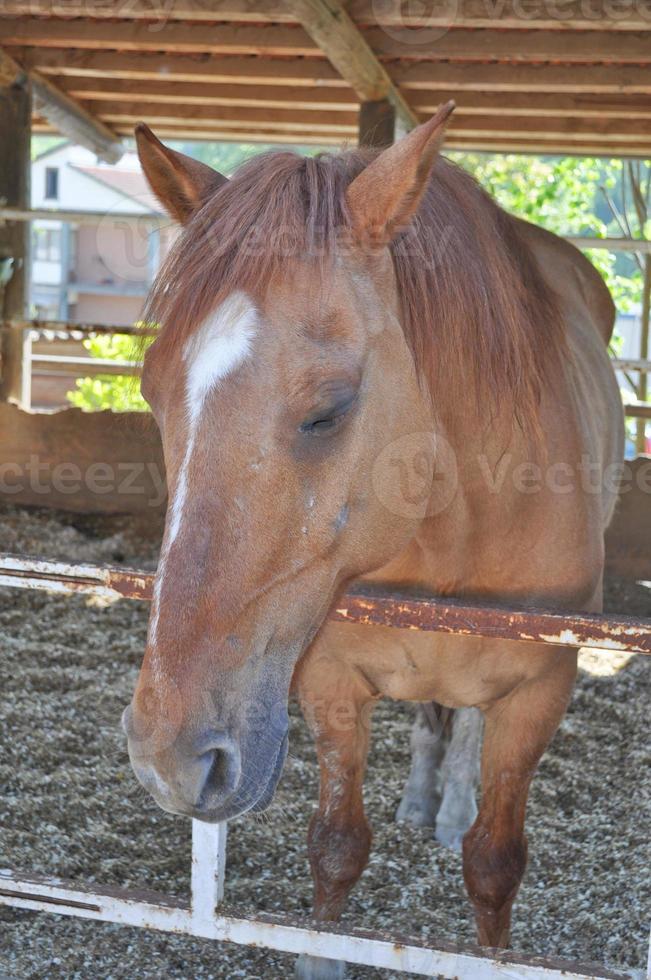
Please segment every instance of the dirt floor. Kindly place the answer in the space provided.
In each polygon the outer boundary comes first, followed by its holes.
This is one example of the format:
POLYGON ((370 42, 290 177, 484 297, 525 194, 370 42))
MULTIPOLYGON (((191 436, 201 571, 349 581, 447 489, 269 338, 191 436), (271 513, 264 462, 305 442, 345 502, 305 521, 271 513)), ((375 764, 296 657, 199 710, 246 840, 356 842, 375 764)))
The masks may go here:
MULTIPOLYGON (((90 881, 188 894, 190 823, 161 812, 137 785, 129 767, 118 718, 129 700, 144 647, 147 605, 126 601, 104 606, 92 600, 0 589, 0 866, 90 881)), ((648 706, 651 701, 651 658, 614 655, 604 660, 587 653, 570 711, 543 761, 532 791, 528 822, 531 862, 515 909, 513 943, 517 950, 642 968, 651 917, 650 833, 651 761, 648 706)), ((385 703, 378 709, 365 798, 376 836, 371 863, 350 902, 347 919, 352 924, 472 942, 471 918, 462 887, 460 857, 433 843, 430 833, 394 823, 393 816, 407 771, 411 706, 385 703)), ((165 978, 284 978, 293 975, 292 957, 41 914, 0 909, 0 977, 154 980, 165 978)), ((229 829, 227 903, 249 909, 308 913, 311 888, 305 845, 306 826, 317 795, 314 752, 302 721, 294 711, 290 754, 275 802, 267 815, 234 820, 229 829)), ((155 567, 155 545, 133 537, 125 520, 93 520, 5 508, 0 511, 0 550, 64 558, 155 567)), ((610 581, 607 590, 607 609, 651 618, 651 586, 610 581)), ((350 978, 390 976, 374 969, 350 968, 350 978)))

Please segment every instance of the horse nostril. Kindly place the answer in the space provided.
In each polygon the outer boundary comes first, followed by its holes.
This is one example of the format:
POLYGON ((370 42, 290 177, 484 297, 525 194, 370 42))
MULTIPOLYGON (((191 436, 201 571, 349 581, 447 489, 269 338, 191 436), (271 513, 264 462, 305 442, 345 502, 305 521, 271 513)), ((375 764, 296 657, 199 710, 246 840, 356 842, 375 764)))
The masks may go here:
POLYGON ((200 764, 203 771, 203 782, 196 800, 196 808, 201 809, 213 809, 230 797, 237 787, 241 773, 240 757, 238 747, 229 738, 219 737, 217 745, 203 752, 199 759, 200 764))

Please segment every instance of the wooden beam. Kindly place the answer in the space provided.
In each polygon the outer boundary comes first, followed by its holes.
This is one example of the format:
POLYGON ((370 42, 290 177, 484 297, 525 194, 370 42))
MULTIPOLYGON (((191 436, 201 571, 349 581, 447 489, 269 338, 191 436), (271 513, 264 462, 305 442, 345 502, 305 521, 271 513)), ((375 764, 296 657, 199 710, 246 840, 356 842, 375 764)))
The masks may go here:
MULTIPOLYGON (((218 127, 224 129, 245 129, 283 132, 330 133, 346 138, 358 134, 357 118, 354 113, 313 112, 309 114, 287 110, 268 110, 256 108, 234 108, 202 106, 163 106, 126 101, 101 104, 100 119, 113 126, 146 120, 152 125, 184 125, 218 127)), ((640 144, 651 139, 650 127, 645 120, 609 118, 511 116, 505 113, 501 116, 465 115, 453 116, 447 128, 448 136, 533 138, 553 142, 562 137, 569 137, 575 142, 631 143, 640 144)), ((378 126, 380 116, 374 111, 367 119, 369 141, 371 128, 378 126)), ((377 139, 366 145, 388 145, 384 136, 378 132, 377 139)), ((390 129, 390 121, 386 120, 383 125, 390 129)), ((378 107, 386 112, 386 105, 378 107)), ((423 114, 422 121, 429 117, 423 114)))
POLYGON ((381 27, 369 27, 361 33, 381 61, 393 58, 468 61, 479 61, 489 59, 512 63, 559 61, 574 63, 647 63, 651 61, 651 37, 648 31, 628 32, 597 31, 583 32, 571 32, 540 30, 523 31, 503 28, 500 23, 499 30, 487 29, 471 31, 454 26, 442 33, 424 28, 393 32, 381 27))
POLYGON ((322 53, 300 25, 277 25, 269 24, 260 26, 225 24, 196 25, 166 20, 154 31, 149 23, 130 20, 114 20, 102 24, 101 29, 93 19, 13 18, 1 17, 0 22, 0 43, 4 46, 27 46, 85 48, 95 50, 151 51, 172 50, 179 53, 204 53, 240 56, 261 55, 281 57, 323 57, 322 53))
MULTIPOLYGON (((315 134, 307 130, 277 130, 223 129, 218 123, 198 125, 186 122, 173 124, 166 123, 154 125, 158 138, 171 140, 225 142, 259 144, 275 144, 283 146, 341 146, 351 142, 350 136, 329 132, 315 134)), ((115 124, 115 130, 120 136, 133 137, 135 121, 127 117, 128 121, 115 124)), ((54 132, 53 127, 46 122, 38 119, 31 124, 33 132, 45 134, 54 132)))
MULTIPOLYGON (((8 205, 20 208, 29 207, 30 199, 31 94, 28 80, 24 75, 9 85, 0 83, 0 196, 8 205)), ((8 221, 0 225, 0 319, 25 318, 29 276, 29 224, 8 221)), ((28 407, 30 402, 29 379, 24 348, 28 334, 24 331, 2 333, 0 340, 0 401, 14 401, 22 407, 28 407)))
MULTIPOLYGON (((218 106, 189 103, 175 104, 157 104, 132 96, 96 103, 97 118, 111 126, 144 120, 153 125, 207 125, 224 129, 246 129, 340 134, 343 138, 357 133, 358 118, 355 112, 314 110, 310 112, 285 108, 218 106)), ((551 140, 560 135, 567 136, 578 142, 596 140, 641 143, 649 134, 649 125, 647 119, 589 116, 538 115, 534 112, 528 115, 512 115, 506 110, 500 115, 485 115, 479 112, 465 112, 451 117, 447 132, 474 135, 514 135, 518 138, 527 134, 551 140)), ((382 113, 387 117, 387 99, 378 107, 372 106, 367 120, 368 128, 377 127, 382 113)), ((431 113, 423 112, 419 121, 425 121, 431 113)), ((369 145, 387 145, 383 136, 380 143, 374 142, 369 145)), ((384 125, 391 127, 391 121, 385 119, 384 125)))
MULTIPOLYGON (((618 145, 593 143, 578 144, 565 140, 554 145, 531 139, 494 140, 487 138, 460 139, 455 137, 448 141, 446 151, 480 152, 531 155, 561 155, 573 157, 629 158, 636 159, 651 156, 651 143, 618 145)), ((242 143, 287 146, 317 146, 341 148, 345 143, 331 135, 315 136, 306 136, 302 133, 294 134, 261 133, 205 131, 164 128, 157 131, 161 139, 176 140, 242 143)), ((125 129, 123 135, 127 136, 131 130, 125 129)))
MULTIPOLYGON (((619 143, 615 141, 592 141, 578 142, 567 136, 560 135, 554 140, 536 138, 528 134, 520 136, 516 133, 486 134, 473 136, 451 133, 446 140, 446 150, 452 150, 533 154, 564 154, 572 156, 588 156, 647 158, 651 156, 651 137, 640 136, 638 143, 619 143)), ((329 146, 340 146, 347 141, 338 133, 327 133, 311 134, 309 130, 293 131, 230 129, 220 128, 218 123, 199 123, 195 122, 181 124, 155 123, 155 131, 160 138, 172 140, 217 141, 239 143, 261 144, 329 146)), ((128 122, 114 124, 115 132, 125 137, 133 136, 134 123, 133 119, 128 122)), ((50 133, 54 130, 46 121, 36 119, 32 126, 33 132, 50 133)))
POLYGON ((113 103, 102 103, 99 118, 111 126, 117 123, 145 121, 155 127, 157 123, 166 124, 216 125, 224 129, 241 128, 254 130, 297 131, 340 134, 342 138, 357 135, 357 113, 312 112, 308 115, 290 110, 271 110, 187 105, 179 106, 165 106, 133 101, 121 101, 113 103))
POLYGON ((651 419, 651 403, 636 401, 632 403, 624 403, 624 409, 626 416, 644 419, 651 419))
POLYGON ((393 104, 404 126, 409 129, 416 125, 416 117, 410 107, 394 84, 385 68, 380 63, 339 0, 285 0, 287 6, 299 19, 306 31, 332 64, 355 91, 363 102, 387 99, 393 104))
POLYGON ((651 140, 651 129, 645 120, 609 118, 608 119, 573 117, 514 117, 506 113, 501 117, 496 116, 468 115, 453 116, 446 130, 448 134, 457 133, 470 136, 491 134, 497 136, 503 134, 517 137, 529 135, 552 140, 560 136, 566 136, 577 142, 597 140, 623 142, 646 142, 651 140))
POLYGON ((57 130, 74 142, 91 149, 99 157, 109 163, 116 163, 122 156, 124 149, 114 133, 103 123, 59 89, 47 78, 32 70, 27 72, 10 56, 0 48, 0 78, 17 81, 29 78, 35 108, 53 124, 57 130))
POLYGON ((163 78, 168 81, 235 83, 239 85, 315 87, 326 84, 348 90, 349 85, 326 59, 282 59, 231 57, 218 59, 207 55, 194 57, 172 53, 130 53, 39 48, 19 49, 18 57, 22 64, 35 68, 45 75, 81 77, 110 77, 134 80, 159 80, 163 78))
MULTIPOLYGON (((465 93, 443 90, 433 96, 415 90, 412 100, 412 109, 419 115, 432 115, 440 104, 454 98, 458 100, 455 117, 463 114, 508 115, 531 117, 560 116, 642 119, 651 119, 651 96, 626 96, 549 93, 510 93, 506 103, 499 93, 473 91, 465 93)), ((277 86, 259 89, 228 84, 159 81, 145 80, 138 90, 139 98, 148 103, 170 104, 219 105, 234 107, 267 108, 292 108, 298 111, 327 110, 334 112, 353 112, 359 103, 353 91, 331 87, 315 87, 297 97, 295 87, 277 86)), ((72 78, 64 75, 57 82, 72 98, 92 101, 118 101, 119 97, 133 94, 133 83, 122 79, 102 78, 72 78)))
POLYGON ((395 106, 387 99, 370 102, 362 102, 360 106, 358 128, 358 142, 360 146, 381 148, 391 145, 395 139, 395 125, 396 119, 395 106))
POLYGON ((0 18, 0 42, 5 46, 34 46, 149 51, 171 50, 181 53, 208 53, 234 56, 263 55, 277 57, 319 57, 325 54, 362 97, 383 97, 393 86, 380 61, 394 59, 477 61, 491 59, 513 63, 551 61, 578 63, 647 63, 651 61, 649 31, 614 32, 610 31, 570 32, 543 30, 486 29, 471 31, 453 25, 444 31, 423 28, 391 30, 375 25, 358 28, 337 0, 285 0, 304 25, 216 23, 201 25, 162 19, 159 26, 136 20, 115 20, 98 25, 93 19, 0 18))
POLYGON ((640 144, 625 144, 592 142, 578 143, 567 137, 559 138, 557 142, 551 143, 535 138, 518 137, 514 134, 506 137, 492 137, 488 135, 471 137, 454 134, 446 140, 445 151, 505 153, 548 155, 561 155, 577 157, 583 156, 611 158, 616 157, 628 157, 633 158, 648 157, 651 153, 651 140, 640 140, 640 144))
POLYGON ((118 98, 113 102, 102 102, 97 104, 96 109, 100 118, 105 120, 117 114, 126 113, 146 121, 174 117, 186 122, 217 121, 226 128, 241 124, 274 128, 310 128, 316 131, 336 130, 357 133, 357 114, 354 108, 345 113, 317 110, 307 113, 291 109, 273 109, 269 108, 196 105, 190 102, 180 105, 163 105, 141 100, 135 92, 130 98, 118 98))
MULTIPOLYGON (((437 29, 454 27, 487 28, 496 27, 527 31, 534 29, 566 31, 621 30, 651 30, 651 18, 644 3, 614 3, 610 0, 592 0, 588 6, 584 0, 565 0, 561 3, 524 4, 521 0, 459 0, 452 5, 448 0, 430 0, 418 5, 398 0, 350 0, 346 7, 354 22, 364 25, 376 24, 396 30, 411 31, 416 28, 437 29)), ((106 0, 3 0, 3 14, 9 16, 34 16, 83 17, 104 20, 115 18, 149 21, 155 25, 172 20, 209 22, 213 21, 249 23, 296 23, 296 16, 276 0, 220 0, 215 5, 202 0, 176 0, 173 4, 160 0, 130 0, 117 8, 106 0)))
MULTIPOLYGON (((183 104, 249 108, 280 109, 291 109, 295 111, 322 111, 352 113, 357 111, 359 100, 352 90, 328 85, 297 90, 295 86, 281 85, 260 88, 236 84, 204 83, 157 80, 145 80, 137 89, 138 98, 147 103, 167 105, 183 104)), ((92 102, 116 101, 125 96, 133 97, 134 91, 133 81, 120 78, 93 78, 60 76, 56 83, 72 97, 92 102)), ((651 100, 648 111, 651 116, 651 100)))
POLYGON ((44 16, 77 18, 81 17, 102 20, 119 18, 123 20, 145 20, 156 25, 173 20, 208 23, 215 22, 266 23, 270 22, 296 24, 298 19, 277 0, 219 0, 218 4, 203 0, 174 0, 174 4, 161 0, 131 0, 118 6, 111 0, 3 0, 3 15, 12 17, 25 16, 44 16))
POLYGON ((396 30, 409 31, 419 27, 438 32, 452 27, 467 28, 506 28, 518 30, 544 29, 561 31, 572 30, 590 31, 595 29, 624 30, 650 30, 651 26, 648 6, 644 3, 629 2, 615 3, 610 0, 593 0, 587 5, 584 0, 565 0, 559 3, 524 3, 520 0, 454 0, 426 0, 418 5, 405 0, 385 0, 380 4, 375 0, 350 0, 347 11, 358 24, 375 24, 396 30))
POLYGON ((589 65, 523 65, 416 62, 399 61, 392 66, 392 73, 398 84, 407 91, 434 91, 438 90, 500 92, 546 92, 626 95, 631 94, 651 94, 651 72, 648 66, 589 65))
MULTIPOLYGON (((134 80, 165 80, 171 82, 233 83, 243 86, 337 87, 348 90, 350 86, 325 59, 220 58, 183 56, 172 53, 129 53, 32 48, 22 49, 16 54, 22 64, 48 76, 118 78, 134 80)), ((595 96, 608 95, 624 99, 630 95, 651 95, 651 71, 646 66, 582 65, 525 65, 479 64, 396 61, 391 67, 392 76, 409 95, 410 100, 417 98, 412 92, 442 92, 457 97, 462 93, 524 92, 546 94, 554 93, 595 96)))
POLYGON ((623 95, 579 93, 533 92, 510 92, 507 99, 500 92, 484 91, 463 91, 446 89, 429 93, 415 90, 410 98, 416 112, 431 114, 436 111, 437 106, 453 98, 458 101, 454 116, 472 114, 524 116, 533 118, 578 116, 585 118, 595 117, 601 119, 614 118, 651 119, 651 95, 623 95))
MULTIPOLYGON (((391 36, 382 28, 373 26, 360 32, 380 61, 394 58, 436 61, 483 61, 490 60, 514 63, 549 61, 565 61, 577 64, 595 64, 599 62, 622 64, 641 64, 651 62, 651 34, 642 31, 610 32, 604 31, 518 31, 498 30, 467 31, 454 29, 441 36, 424 37, 420 44, 418 34, 391 36)), ((219 25, 194 45, 198 52, 233 55, 251 53, 291 57, 319 54, 311 44, 306 47, 296 28, 280 28, 289 40, 282 46, 280 36, 272 34, 277 28, 246 28, 219 25), (244 43, 248 36, 251 44, 244 43)), ((84 49, 100 49, 111 36, 104 25, 100 28, 99 39, 91 44, 86 42, 87 28, 93 21, 83 23, 84 49)), ((173 42, 177 29, 171 25, 161 35, 160 46, 183 52, 184 48, 177 49, 173 42)), ((195 39, 199 37, 199 27, 186 29, 193 32, 195 39)))
MULTIPOLYGON (((432 115, 440 104, 454 98, 458 101, 455 116, 466 114, 507 115, 531 117, 555 116, 644 119, 651 119, 651 96, 637 95, 626 96, 552 93, 510 93, 506 103, 499 93, 470 91, 461 93, 447 89, 433 95, 416 90, 411 100, 413 111, 419 115, 432 115)), ((199 82, 179 82, 145 79, 138 87, 138 98, 147 103, 168 105, 183 104, 276 109, 285 108, 308 112, 315 110, 347 113, 356 111, 359 101, 353 91, 328 85, 300 90, 300 96, 294 87, 281 85, 258 88, 227 83, 199 82)), ((120 78, 102 77, 75 77, 57 76, 57 85, 71 97, 92 102, 117 101, 123 96, 132 96, 134 89, 132 81, 120 78)))

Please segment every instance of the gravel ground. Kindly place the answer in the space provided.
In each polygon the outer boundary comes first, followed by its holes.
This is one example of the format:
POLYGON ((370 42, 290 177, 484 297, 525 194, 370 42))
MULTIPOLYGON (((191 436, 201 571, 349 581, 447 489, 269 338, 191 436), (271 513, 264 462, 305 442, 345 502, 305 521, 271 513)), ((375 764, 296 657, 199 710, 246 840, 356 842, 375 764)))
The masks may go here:
MULTIPOLYGON (((187 894, 190 847, 189 823, 161 812, 138 786, 130 771, 118 719, 132 692, 144 646, 147 606, 125 601, 106 606, 82 597, 68 598, 0 589, 0 723, 3 732, 0 759, 0 866, 84 880, 187 894)), ((517 950, 642 968, 651 912, 649 809, 651 778, 648 712, 651 690, 651 658, 614 655, 606 660, 586 653, 572 706, 541 766, 532 791, 529 814, 530 866, 515 909, 513 943, 517 950)), ((385 702, 378 708, 365 798, 376 838, 370 865, 350 900, 347 923, 472 942, 473 928, 462 885, 460 858, 432 842, 430 833, 398 825, 392 820, 407 770, 411 706, 385 702)), ((282 978, 292 976, 291 957, 42 914, 0 908, 0 977, 154 980, 161 978, 282 978)), ((308 913, 311 890, 305 840, 307 823, 316 798, 316 765, 311 742, 300 717, 294 711, 290 754, 275 802, 267 815, 236 819, 229 828, 228 903, 247 909, 308 913)), ((0 512, 0 550, 85 560, 155 566, 156 544, 134 537, 126 520, 88 519, 4 507, 0 512)), ((607 587, 607 608, 624 613, 651 617, 651 587, 614 581, 607 587)), ((374 969, 350 968, 352 980, 391 975, 374 969)))

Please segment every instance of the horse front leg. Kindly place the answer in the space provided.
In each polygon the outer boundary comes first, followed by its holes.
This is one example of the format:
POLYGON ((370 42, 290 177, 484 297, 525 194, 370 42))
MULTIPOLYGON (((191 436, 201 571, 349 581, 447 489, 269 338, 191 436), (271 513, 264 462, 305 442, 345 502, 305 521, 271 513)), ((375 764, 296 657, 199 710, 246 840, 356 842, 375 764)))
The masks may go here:
MULTIPOLYGON (((308 835, 308 852, 314 883, 313 917, 322 922, 338 921, 348 896, 367 864, 371 843, 371 831, 364 812, 362 790, 370 737, 370 720, 373 698, 362 678, 355 671, 324 662, 322 671, 318 667, 302 672, 297 687, 302 710, 315 738, 320 774, 320 789, 318 807, 311 820, 308 835)), ((296 975, 301 980, 338 980, 345 975, 345 963, 312 956, 300 956, 297 962, 296 975)))
POLYGON ((474 908, 479 944, 491 947, 507 947, 510 941, 511 909, 522 879, 527 861, 527 843, 524 831, 525 811, 530 783, 544 750, 558 728, 570 698, 576 673, 576 651, 560 648, 553 654, 543 650, 538 653, 530 648, 522 657, 540 657, 540 673, 523 681, 507 695, 484 709, 485 727, 482 761, 482 797, 477 819, 463 839, 463 866, 466 888, 474 908))

